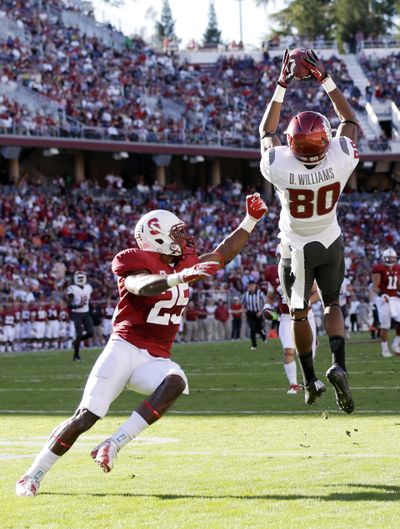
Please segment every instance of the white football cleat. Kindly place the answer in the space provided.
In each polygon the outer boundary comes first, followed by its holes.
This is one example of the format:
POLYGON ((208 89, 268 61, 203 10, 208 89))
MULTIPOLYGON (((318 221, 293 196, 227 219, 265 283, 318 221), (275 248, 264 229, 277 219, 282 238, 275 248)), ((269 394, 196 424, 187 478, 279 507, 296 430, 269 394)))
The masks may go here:
POLYGON ((32 477, 28 476, 22 476, 20 480, 16 484, 16 496, 22 497, 23 496, 30 496, 32 497, 37 496, 40 483, 32 477))
POLYGON ((301 389, 301 387, 297 384, 291 384, 291 385, 288 391, 287 390, 287 394, 293 395, 298 394, 301 389))
POLYGON ((104 472, 107 473, 111 471, 113 467, 118 451, 118 447, 116 443, 111 439, 107 439, 99 445, 91 452, 91 456, 104 472))
POLYGON ((386 350, 381 350, 381 356, 387 358, 392 356, 392 354, 390 350, 388 349, 386 350))

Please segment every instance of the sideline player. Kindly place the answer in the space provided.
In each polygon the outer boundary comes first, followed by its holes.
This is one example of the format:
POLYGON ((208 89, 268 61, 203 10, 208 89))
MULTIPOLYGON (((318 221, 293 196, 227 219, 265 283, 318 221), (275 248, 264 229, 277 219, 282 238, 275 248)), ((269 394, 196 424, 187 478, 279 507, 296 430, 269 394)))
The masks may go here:
POLYGON ((75 338, 73 342, 74 351, 73 360, 76 361, 80 361, 80 343, 92 337, 94 332, 92 319, 89 310, 89 304, 91 295, 93 290, 91 285, 87 283, 87 277, 85 273, 77 270, 74 275, 74 284, 69 286, 67 289, 67 294, 75 330, 75 338))
POLYGON ((97 360, 88 378, 82 399, 74 415, 59 425, 52 433, 50 438, 31 466, 16 484, 16 495, 21 496, 35 496, 46 472, 68 451, 80 435, 92 427, 98 420, 106 415, 110 405, 126 386, 141 394, 148 395, 115 433, 92 451, 91 456, 105 473, 111 471, 118 451, 142 431, 161 417, 182 393, 188 393, 188 382, 185 374, 179 365, 170 359, 172 345, 179 328, 183 311, 189 300, 189 283, 213 275, 240 252, 257 222, 263 217, 268 209, 257 193, 246 198, 246 216, 240 225, 218 245, 214 253, 200 257, 196 255, 193 238, 186 236, 184 222, 170 212, 163 210, 152 211, 143 216, 136 225, 135 236, 139 248, 130 248, 120 252, 113 259, 112 270, 118 278, 119 300, 113 320, 113 333, 105 348, 97 360))
MULTIPOLYGON (((291 325, 290 311, 283 294, 278 272, 278 265, 271 265, 265 268, 264 277, 268 284, 266 300, 263 310, 264 317, 269 320, 273 319, 272 311, 276 298, 278 299, 279 325, 279 338, 282 344, 283 352, 284 369, 290 386, 287 394, 298 394, 301 388, 297 380, 297 367, 295 357, 295 349, 292 332, 291 325)), ((316 324, 312 308, 308 313, 308 317, 313 334, 312 351, 314 359, 315 357, 317 342, 317 335, 316 324)), ((310 306, 320 298, 319 297, 316 286, 313 286, 310 296, 310 306)))
POLYGON ((317 112, 301 112, 292 118, 286 132, 288 146, 282 146, 276 133, 287 87, 294 75, 293 62, 285 49, 281 71, 274 95, 265 112, 260 125, 261 149, 262 154, 261 171, 264 177, 274 185, 282 206, 279 223, 282 252, 279 267, 279 273, 285 297, 290 307, 295 343, 304 379, 306 405, 311 405, 327 388, 315 375, 312 353, 312 333, 308 318, 310 292, 315 279, 324 305, 324 323, 332 353, 332 366, 325 375, 334 387, 339 408, 350 414, 354 409, 354 402, 349 388, 345 360, 345 331, 343 317, 339 305, 339 293, 344 274, 343 244, 336 214, 337 203, 348 179, 359 161, 359 155, 355 142, 358 125, 352 109, 313 51, 306 52, 302 57, 303 64, 327 93, 341 122, 333 139, 329 122, 326 117, 317 112))
POLYGON ((382 254, 383 263, 373 265, 372 272, 373 289, 376 294, 375 301, 381 327, 380 335, 381 341, 381 355, 389 358, 392 354, 388 345, 388 336, 391 325, 391 319, 395 320, 396 332, 396 336, 392 343, 392 347, 393 351, 396 355, 400 355, 400 299, 399 295, 400 285, 400 265, 397 264, 397 252, 392 248, 387 248, 382 254))

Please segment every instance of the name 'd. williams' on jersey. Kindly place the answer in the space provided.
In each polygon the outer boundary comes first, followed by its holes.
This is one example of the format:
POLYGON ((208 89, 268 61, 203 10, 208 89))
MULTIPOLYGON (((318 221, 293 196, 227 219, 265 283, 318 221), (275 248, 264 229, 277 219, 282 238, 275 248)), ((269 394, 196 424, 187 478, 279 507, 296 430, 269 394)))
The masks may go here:
POLYGON ((335 175, 331 166, 329 168, 314 172, 306 173, 300 173, 296 175, 293 173, 289 173, 289 184, 307 185, 318 184, 322 182, 328 181, 335 178, 335 175), (297 181, 294 180, 297 175, 297 181))

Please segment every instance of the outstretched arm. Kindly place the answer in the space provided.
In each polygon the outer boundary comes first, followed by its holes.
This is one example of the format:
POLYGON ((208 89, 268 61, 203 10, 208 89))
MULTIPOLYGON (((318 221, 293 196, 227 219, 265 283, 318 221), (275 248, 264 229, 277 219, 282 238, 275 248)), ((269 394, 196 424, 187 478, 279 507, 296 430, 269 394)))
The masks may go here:
POLYGON ((246 216, 237 229, 235 230, 222 241, 217 247, 214 252, 220 255, 223 260, 223 266, 233 260, 240 252, 248 240, 250 234, 259 220, 265 215, 268 209, 266 205, 258 193, 246 196, 246 216))
POLYGON ((220 262, 210 260, 199 263, 189 268, 186 268, 179 272, 166 275, 150 274, 145 271, 136 272, 135 274, 128 275, 125 279, 125 286, 128 291, 139 296, 153 296, 164 292, 172 287, 182 283, 187 283, 215 275, 220 267, 220 262))
POLYGON ((259 127, 261 154, 266 150, 272 147, 282 145, 276 134, 276 132, 279 122, 282 105, 286 90, 294 74, 293 72, 294 64, 290 61, 288 49, 286 49, 283 56, 281 71, 274 94, 265 111, 259 127))
POLYGON ((161 293, 178 284, 192 282, 209 277, 214 276, 220 268, 229 262, 242 250, 257 222, 264 216, 267 211, 267 207, 258 193, 246 197, 246 216, 237 229, 235 230, 219 244, 213 253, 204 255, 200 257, 200 263, 176 273, 166 275, 150 274, 145 269, 128 275, 125 279, 125 286, 128 291, 136 295, 143 296, 153 296, 161 293))
POLYGON ((337 131, 337 136, 346 136, 355 142, 357 139, 357 131, 358 125, 356 116, 349 103, 331 78, 326 72, 322 63, 314 51, 310 50, 304 58, 305 62, 308 63, 309 69, 312 75, 321 85, 327 93, 332 102, 335 111, 341 122, 337 131))

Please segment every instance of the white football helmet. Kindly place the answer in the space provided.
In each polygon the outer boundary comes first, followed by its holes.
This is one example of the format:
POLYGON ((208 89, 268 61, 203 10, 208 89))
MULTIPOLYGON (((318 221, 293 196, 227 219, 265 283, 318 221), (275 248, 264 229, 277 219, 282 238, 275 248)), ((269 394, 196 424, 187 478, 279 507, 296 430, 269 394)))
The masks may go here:
POLYGON ((193 239, 186 236, 185 229, 185 223, 174 214, 166 210, 153 210, 141 217, 135 226, 134 236, 139 247, 142 250, 169 255, 181 256, 188 247, 194 247, 193 239))
POLYGON ((87 281, 87 277, 85 273, 80 271, 76 271, 74 275, 74 284, 78 286, 82 286, 86 285, 87 281))
POLYGON ((392 248, 388 248, 382 253, 382 257, 385 264, 388 265, 393 265, 397 263, 397 255, 396 251, 392 248))

